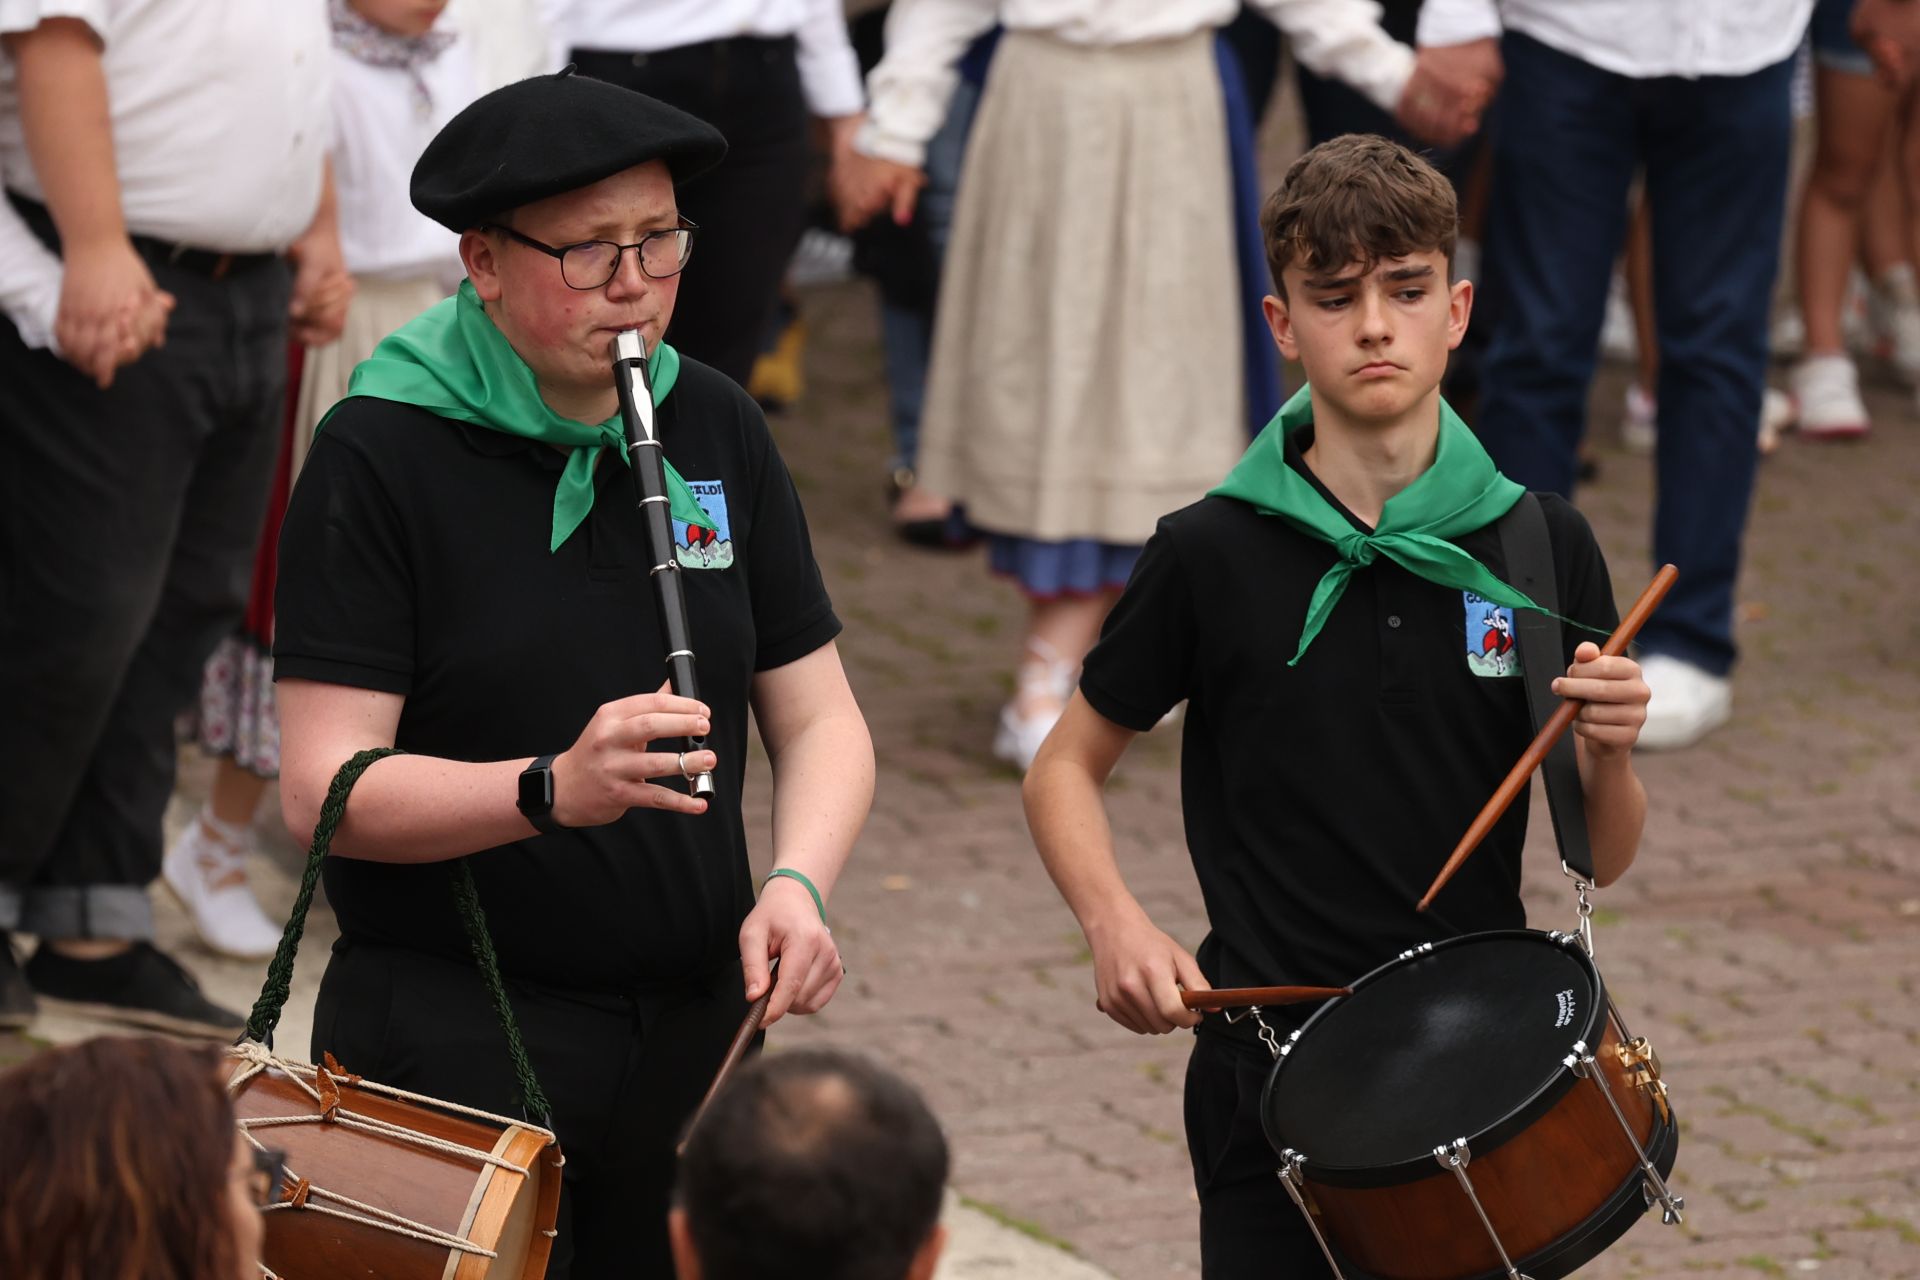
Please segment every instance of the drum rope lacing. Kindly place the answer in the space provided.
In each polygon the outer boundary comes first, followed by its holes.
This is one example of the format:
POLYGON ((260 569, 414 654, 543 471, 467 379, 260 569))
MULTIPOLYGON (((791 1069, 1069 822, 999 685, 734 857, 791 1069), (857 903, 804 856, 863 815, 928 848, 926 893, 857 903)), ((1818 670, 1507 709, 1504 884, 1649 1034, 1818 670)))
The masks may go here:
MULTIPOLYGON (((231 1094, 264 1071, 278 1071, 309 1096, 322 1111, 312 1116, 258 1117, 237 1120, 240 1131, 256 1150, 265 1150, 252 1130, 291 1124, 332 1123, 420 1148, 527 1176, 530 1170, 487 1152, 423 1134, 341 1108, 332 1071, 276 1058, 262 1045, 244 1041, 229 1052, 244 1063, 227 1085, 231 1094), (328 1093, 315 1086, 325 1077, 328 1093), (314 1084, 302 1077, 304 1072, 313 1077, 314 1084)), ((319 1212, 461 1252, 494 1259, 498 1254, 455 1235, 376 1207, 307 1181, 288 1169, 295 1182, 281 1202, 266 1207, 267 1211, 298 1208, 319 1212), (355 1214, 313 1201, 314 1196, 359 1211, 355 1214)), ((344 1082, 367 1091, 496 1124, 526 1129, 555 1142, 552 1132, 485 1112, 342 1074, 344 1082)), ((262 1267, 265 1277, 274 1274, 262 1267)))

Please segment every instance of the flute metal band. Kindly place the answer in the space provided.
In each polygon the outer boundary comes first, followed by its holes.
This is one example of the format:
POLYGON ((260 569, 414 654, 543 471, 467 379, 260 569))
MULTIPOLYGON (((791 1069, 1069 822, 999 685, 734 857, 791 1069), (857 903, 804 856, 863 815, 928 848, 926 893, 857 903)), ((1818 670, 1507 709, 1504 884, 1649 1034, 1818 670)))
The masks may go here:
MULTIPOLYGON (((684 698, 699 699, 683 581, 679 574, 663 448, 659 437, 647 367, 647 344, 638 330, 623 330, 614 336, 611 353, 614 379, 626 434, 629 466, 653 564, 649 570, 658 608, 660 632, 672 692, 684 698)), ((685 773, 688 754, 707 749, 704 737, 691 735, 682 742, 678 760, 687 779, 689 793, 698 798, 710 798, 716 793, 712 772, 685 773)))

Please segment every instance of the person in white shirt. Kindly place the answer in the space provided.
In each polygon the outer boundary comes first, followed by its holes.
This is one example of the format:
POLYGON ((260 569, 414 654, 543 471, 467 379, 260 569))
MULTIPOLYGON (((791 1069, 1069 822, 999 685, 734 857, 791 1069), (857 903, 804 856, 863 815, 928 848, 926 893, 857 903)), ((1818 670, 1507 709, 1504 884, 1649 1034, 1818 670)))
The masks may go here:
POLYGON ((1493 65, 1505 73, 1489 122, 1494 158, 1485 254, 1501 301, 1486 360, 1476 428, 1502 472, 1532 489, 1572 493, 1611 265, 1624 237, 1628 190, 1637 170, 1644 170, 1652 230, 1659 357, 1657 475, 1653 560, 1679 566, 1679 581, 1639 638, 1653 700, 1639 745, 1651 749, 1689 745, 1730 716, 1734 587, 1758 452, 1757 432, 1766 382, 1769 306, 1779 260, 1788 163, 1792 64, 1814 0, 1597 0, 1573 6, 1548 0, 1425 0, 1417 38, 1464 65, 1493 65))
POLYGON ((408 191, 411 169, 429 140, 482 90, 540 72, 548 54, 531 0, 328 0, 332 35, 332 162, 342 256, 355 286, 338 339, 309 349, 295 344, 291 353, 292 405, 245 624, 224 640, 206 665, 194 730, 203 752, 219 759, 205 806, 167 851, 161 871, 205 943, 217 952, 242 957, 271 956, 281 934, 250 892, 245 869, 258 802, 279 770, 279 730, 271 651, 277 541, 288 494, 319 420, 346 394, 352 370, 388 334, 454 291, 463 275, 455 235, 412 208, 408 191))
POLYGON ((715 126, 728 141, 727 159, 682 194, 680 210, 696 227, 700 249, 687 268, 685 301, 676 311, 669 339, 681 353, 709 364, 745 386, 774 314, 780 284, 805 225, 807 181, 814 158, 809 132, 817 119, 836 167, 850 151, 854 132, 864 117, 861 80, 840 0, 542 0, 554 38, 580 73, 621 85, 680 108, 715 126))
MULTIPOLYGON (((1028 595, 1029 615, 1012 699, 1001 709, 993 753, 1023 770, 1065 707, 1076 670, 1159 516, 1198 498, 1230 469, 1247 442, 1246 362, 1224 91, 1214 34, 1240 11, 1234 0, 896 0, 886 26, 886 53, 869 78, 870 107, 842 218, 856 224, 883 209, 904 223, 923 187, 926 146, 944 120, 967 45, 996 22, 1004 28, 968 143, 943 275, 919 440, 917 484, 965 506, 969 522, 988 535, 990 564, 1028 595)), ((1368 0, 1265 0, 1254 6, 1287 33, 1301 62, 1349 82, 1387 110, 1419 103, 1421 128, 1452 141, 1469 130, 1488 89, 1451 93, 1416 70, 1414 52, 1385 35, 1368 0)))
POLYGON ((153 947, 149 887, 161 866, 161 818, 174 784, 174 718, 191 701, 207 656, 240 616, 279 439, 289 329, 312 342, 333 335, 349 291, 326 196, 325 10, 320 0, 264 5, 254 0, 15 0, 0 7, 0 155, 0 430, 8 455, 0 475, 0 1021, 31 1018, 37 996, 165 1029, 231 1036, 242 1019, 206 1000, 180 966, 153 947), (5 932, 18 927, 42 940, 22 975, 5 932))

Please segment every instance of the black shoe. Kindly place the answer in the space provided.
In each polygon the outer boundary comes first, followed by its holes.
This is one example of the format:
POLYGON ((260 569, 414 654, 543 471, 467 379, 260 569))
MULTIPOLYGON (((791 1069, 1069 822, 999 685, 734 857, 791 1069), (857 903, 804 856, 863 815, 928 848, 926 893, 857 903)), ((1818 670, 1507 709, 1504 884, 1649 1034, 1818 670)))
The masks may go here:
POLYGON ((0 1030, 18 1030, 26 1027, 37 1014, 37 1002, 33 992, 23 975, 12 948, 11 935, 0 929, 0 1030))
POLYGON ((194 979, 183 967, 148 942, 134 942, 128 952, 102 959, 82 960, 59 954, 44 942, 25 966, 25 978, 48 1004, 81 1015, 182 1035, 232 1039, 243 1029, 244 1018, 205 999, 194 979))

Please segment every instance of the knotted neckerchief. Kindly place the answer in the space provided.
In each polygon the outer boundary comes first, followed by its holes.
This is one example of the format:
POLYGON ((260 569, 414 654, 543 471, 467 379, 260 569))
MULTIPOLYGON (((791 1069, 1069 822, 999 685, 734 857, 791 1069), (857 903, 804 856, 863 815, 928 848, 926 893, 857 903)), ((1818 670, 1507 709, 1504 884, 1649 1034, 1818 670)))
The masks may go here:
MULTIPOLYGON (((347 396, 377 398, 424 408, 441 416, 570 450, 556 491, 549 551, 556 551, 585 519, 594 502, 594 471, 602 449, 612 446, 625 461, 628 452, 620 414, 594 426, 556 414, 540 397, 534 375, 486 313, 470 281, 462 281, 455 296, 438 303, 385 338, 351 374, 347 396)), ((710 529, 714 524, 671 463, 664 464, 672 518, 710 529)), ((654 403, 660 405, 675 385, 681 362, 676 349, 660 343, 647 361, 654 403)))
POLYGON ((404 36, 381 27, 351 7, 347 0, 330 0, 330 21, 334 46, 358 60, 373 66, 397 69, 406 72, 411 85, 416 107, 424 113, 431 110, 432 100, 420 68, 438 58, 456 39, 451 32, 432 30, 418 36, 404 36))
POLYGON ((1311 597, 1297 650, 1288 665, 1297 664, 1334 609, 1354 572, 1384 556, 1421 578, 1441 586, 1470 591, 1495 604, 1510 607, 1539 608, 1527 596, 1494 576, 1484 565, 1447 539, 1474 531, 1503 516, 1525 493, 1521 485, 1502 476, 1474 435, 1442 399, 1437 450, 1433 465, 1385 503, 1378 525, 1370 534, 1358 528, 1285 459, 1286 437, 1312 422, 1310 388, 1303 385, 1255 440, 1214 494, 1240 500, 1337 549, 1340 559, 1320 580, 1311 597))

